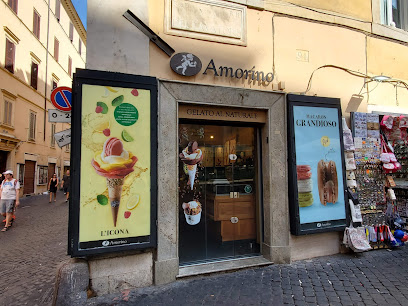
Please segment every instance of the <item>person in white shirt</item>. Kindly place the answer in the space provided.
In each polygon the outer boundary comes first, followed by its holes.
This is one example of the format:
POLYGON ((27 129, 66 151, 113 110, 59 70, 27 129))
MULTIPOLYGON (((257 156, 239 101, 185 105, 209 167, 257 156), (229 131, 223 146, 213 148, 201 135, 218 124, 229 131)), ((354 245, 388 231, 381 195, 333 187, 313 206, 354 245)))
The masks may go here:
POLYGON ((0 205, 1 213, 6 219, 6 223, 4 227, 1 231, 3 232, 7 231, 10 227, 15 208, 19 206, 19 193, 20 185, 18 181, 13 178, 13 171, 8 170, 3 173, 5 175, 5 179, 3 181, 0 186, 0 205))

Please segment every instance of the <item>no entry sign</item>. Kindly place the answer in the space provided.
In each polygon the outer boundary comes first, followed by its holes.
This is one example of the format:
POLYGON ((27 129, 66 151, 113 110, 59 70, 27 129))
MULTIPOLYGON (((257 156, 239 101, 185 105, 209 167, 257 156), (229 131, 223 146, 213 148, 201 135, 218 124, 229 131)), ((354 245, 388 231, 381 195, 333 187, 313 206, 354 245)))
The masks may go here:
POLYGON ((72 98, 72 89, 68 87, 58 87, 52 91, 51 96, 51 101, 54 106, 59 110, 67 112, 71 112, 72 98))

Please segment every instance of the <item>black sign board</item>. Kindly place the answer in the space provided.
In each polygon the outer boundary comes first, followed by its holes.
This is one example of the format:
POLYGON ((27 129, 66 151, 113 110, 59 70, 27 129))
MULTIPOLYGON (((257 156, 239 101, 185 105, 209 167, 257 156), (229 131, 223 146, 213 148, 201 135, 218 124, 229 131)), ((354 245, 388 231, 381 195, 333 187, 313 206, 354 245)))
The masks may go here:
POLYGON ((71 194, 69 214, 69 254, 74 257, 156 247, 157 235, 156 221, 157 215, 157 78, 91 70, 78 70, 74 75, 73 88, 71 169, 71 194))
POLYGON ((172 57, 170 61, 170 65, 173 71, 183 76, 193 76, 197 74, 201 71, 202 65, 201 61, 198 57, 191 53, 177 53, 172 57))
POLYGON ((345 172, 340 99, 293 95, 287 95, 288 111, 289 193, 291 233, 295 235, 301 235, 313 233, 344 230, 347 224, 348 212, 346 208, 348 204, 345 172))

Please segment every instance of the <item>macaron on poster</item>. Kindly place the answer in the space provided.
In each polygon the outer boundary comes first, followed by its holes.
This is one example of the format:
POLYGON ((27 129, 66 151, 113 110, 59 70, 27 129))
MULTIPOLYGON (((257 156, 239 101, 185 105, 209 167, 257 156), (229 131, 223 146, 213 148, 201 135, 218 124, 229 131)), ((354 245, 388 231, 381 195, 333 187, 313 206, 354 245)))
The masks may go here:
POLYGON ((86 246, 86 242, 103 241, 103 247, 107 245, 127 242, 124 238, 146 236, 150 235, 150 174, 151 152, 150 117, 150 91, 145 89, 110 87, 83 84, 82 89, 82 124, 81 157, 80 208, 79 242, 86 246))
POLYGON ((330 108, 306 106, 293 106, 296 158, 297 194, 299 209, 300 224, 312 223, 336 220, 341 220, 346 218, 343 180, 342 157, 342 151, 340 139, 341 136, 339 126, 339 113, 337 108, 330 108))

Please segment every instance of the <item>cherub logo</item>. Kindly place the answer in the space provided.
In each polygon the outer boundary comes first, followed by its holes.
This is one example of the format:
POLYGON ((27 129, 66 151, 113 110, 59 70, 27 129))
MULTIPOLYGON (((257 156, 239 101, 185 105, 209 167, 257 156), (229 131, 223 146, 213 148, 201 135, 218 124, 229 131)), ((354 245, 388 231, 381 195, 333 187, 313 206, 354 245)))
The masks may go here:
POLYGON ((317 223, 316 225, 319 229, 322 225, 321 223, 317 223))
POLYGON ((107 246, 109 246, 109 241, 104 241, 103 240, 102 245, 106 247, 107 246))
POLYGON ((201 69, 202 68, 202 64, 199 58, 193 54, 191 53, 179 53, 175 55, 174 55, 170 61, 170 65, 173 71, 177 73, 178 74, 185 76, 193 76, 197 74, 201 69))

